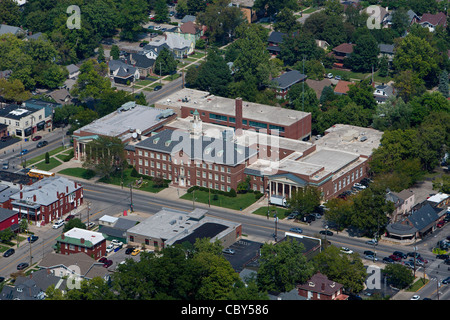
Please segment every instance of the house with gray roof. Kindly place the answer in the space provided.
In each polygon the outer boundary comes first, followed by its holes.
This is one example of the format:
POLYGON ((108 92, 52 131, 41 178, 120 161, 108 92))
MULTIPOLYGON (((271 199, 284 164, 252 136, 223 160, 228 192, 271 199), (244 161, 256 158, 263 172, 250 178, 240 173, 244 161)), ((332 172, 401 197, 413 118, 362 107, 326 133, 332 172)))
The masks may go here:
POLYGON ((142 48, 147 51, 151 48, 160 48, 165 45, 170 49, 168 50, 174 54, 175 58, 181 58, 194 52, 195 44, 193 41, 186 39, 179 35, 175 33, 167 33, 161 38, 157 38, 142 48))
POLYGON ((388 59, 389 64, 392 63, 394 55, 394 45, 392 44, 378 44, 379 48, 380 54, 379 52, 378 58, 380 58, 384 56, 386 56, 388 59))
POLYGON ((151 74, 153 70, 153 68, 156 58, 158 55, 154 50, 149 48, 148 52, 143 52, 143 51, 136 53, 131 53, 126 59, 127 63, 138 69, 140 76, 147 76, 151 74), (154 55, 152 54, 155 53, 154 55))
POLYGON ((114 217, 106 215, 99 219, 99 232, 105 235, 108 240, 116 239, 126 244, 127 238, 127 231, 139 222, 133 220, 120 217, 114 217))
POLYGON ((39 270, 34 272, 27 276, 18 276, 15 280, 13 286, 5 285, 0 293, 0 300, 43 300, 45 297, 45 291, 51 286, 62 291, 67 291, 67 282, 66 280, 56 276, 47 270, 39 270))
POLYGON ((66 68, 68 71, 69 72, 68 77, 70 79, 76 79, 78 76, 80 72, 79 67, 73 64, 69 64, 71 65, 66 66, 66 68))
POLYGON ((20 191, 10 196, 11 200, 12 210, 16 211, 22 219, 26 219, 34 222, 39 226, 58 219, 71 212, 83 204, 83 187, 78 183, 61 176, 54 176, 52 177, 44 178, 28 186, 21 186, 20 191))
POLYGON ((395 96, 395 89, 391 86, 386 84, 382 84, 380 85, 376 85, 374 89, 373 95, 377 103, 385 103, 390 97, 395 96))
POLYGON ((195 22, 196 20, 196 16, 190 15, 186 15, 182 18, 181 22, 182 24, 188 22, 195 22))
POLYGON ((110 78, 115 82, 113 83, 127 85, 131 83, 140 78, 140 74, 138 68, 128 64, 125 60, 112 60, 108 62, 110 78))
POLYGON ((301 82, 306 80, 307 76, 303 74, 296 70, 293 70, 286 72, 279 76, 279 77, 272 79, 272 83, 275 89, 277 94, 277 98, 281 98, 285 99, 289 90, 293 85, 301 82))
POLYGON ((0 36, 6 34, 12 34, 16 36, 21 36, 25 35, 26 32, 20 27, 5 25, 6 24, 1 24, 0 27, 0 36))

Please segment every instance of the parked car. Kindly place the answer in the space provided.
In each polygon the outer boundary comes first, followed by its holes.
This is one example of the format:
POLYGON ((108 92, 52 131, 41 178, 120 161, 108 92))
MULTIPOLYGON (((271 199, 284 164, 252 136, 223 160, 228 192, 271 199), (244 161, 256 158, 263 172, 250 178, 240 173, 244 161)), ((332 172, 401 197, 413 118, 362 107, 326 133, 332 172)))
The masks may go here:
POLYGON ((48 142, 45 140, 41 141, 39 141, 36 146, 38 148, 40 148, 48 145, 48 142))
POLYGON ((9 162, 4 162, 3 165, 3 170, 5 170, 9 169, 9 162))
POLYGON ((395 255, 401 258, 402 259, 406 259, 407 257, 407 255, 402 252, 398 251, 396 251, 392 253, 394 254, 392 255, 395 255))
POLYGON ((37 141, 41 139, 43 137, 38 135, 36 137, 35 135, 32 139, 32 141, 37 141))
POLYGON ((24 155, 28 153, 28 150, 27 149, 23 149, 22 151, 21 149, 20 155, 24 155))
POLYGON ((333 232, 328 230, 323 230, 319 231, 319 234, 321 234, 329 236, 333 236, 333 232))
POLYGON ((131 252, 132 257, 133 256, 135 256, 139 254, 140 253, 140 249, 136 248, 131 252))
POLYGON ((53 225, 52 227, 53 229, 57 229, 63 226, 65 223, 64 221, 60 219, 61 220, 56 221, 53 225))
POLYGON ((332 79, 333 78, 333 74, 332 73, 328 73, 327 76, 328 79, 332 79))
POLYGON ((373 239, 372 239, 368 241, 367 240, 366 244, 373 245, 377 245, 378 244, 377 240, 373 239))
POLYGON ((163 86, 159 85, 155 87, 154 90, 155 91, 159 91, 162 87, 163 86))
POLYGON ((410 300, 420 300, 420 295, 413 295, 410 300))
POLYGON ((352 254, 353 252, 352 250, 346 247, 341 247, 341 248, 340 252, 348 254, 352 254))
POLYGON ((336 75, 335 78, 335 80, 341 80, 341 77, 338 75, 336 75))
POLYGON ((31 243, 33 243, 37 241, 39 237, 35 235, 30 236, 32 237, 28 237, 28 241, 31 243))
POLYGON ((356 183, 352 186, 355 188, 360 189, 365 189, 366 187, 367 186, 360 184, 362 183, 356 183))
POLYGON ((450 265, 450 259, 446 259, 445 261, 444 259, 444 264, 449 265, 450 265))
POLYGON ((449 255, 447 254, 440 254, 436 256, 436 259, 440 259, 444 260, 449 259, 449 255))
POLYGON ((22 270, 28 267, 29 265, 28 263, 24 262, 20 263, 17 265, 17 270, 22 270))
POLYGON ((374 261, 378 261, 378 257, 377 259, 374 255, 366 255, 365 258, 366 259, 374 261))
POLYGON ((103 265, 103 267, 107 268, 111 266, 113 263, 113 261, 111 260, 106 260, 103 265))
POLYGON ((113 251, 114 249, 114 245, 111 244, 106 247, 106 252, 109 253, 113 251))
POLYGON ((130 254, 134 251, 135 248, 133 247, 129 248, 128 247, 125 251, 125 254, 129 255, 130 254))
POLYGON ((75 218, 75 215, 68 215, 65 219, 65 221, 69 221, 75 218))
POLYGON ((450 282, 450 276, 442 280, 442 283, 445 284, 449 284, 450 282))
POLYGON ((437 225, 438 228, 442 228, 445 224, 445 221, 442 220, 438 222, 437 225))
POLYGON ((3 257, 8 257, 15 253, 15 250, 11 248, 7 250, 6 250, 3 255, 3 257))
POLYGON ((394 263, 395 261, 389 257, 384 257, 383 260, 383 262, 388 264, 389 263, 394 263))
POLYGON ((103 263, 105 263, 108 259, 105 257, 101 257, 98 261, 98 262, 103 263))
POLYGON ((369 250, 365 250, 367 251, 364 251, 364 255, 371 255, 375 256, 376 255, 375 252, 369 250))
POLYGON ((113 239, 111 242, 112 245, 115 246, 122 246, 123 244, 123 243, 116 239, 113 239))
POLYGON ((235 253, 235 251, 234 250, 230 248, 226 248, 225 250, 224 248, 222 252, 228 254, 234 255, 235 253))
POLYGON ((392 255, 391 255, 388 257, 394 261, 398 261, 397 262, 401 261, 402 258, 401 257, 394 254, 392 255))
POLYGON ((298 227, 293 227, 295 228, 290 228, 289 231, 297 233, 302 233, 303 231, 302 229, 298 227))
POLYGON ((87 229, 92 229, 95 225, 95 223, 94 222, 90 222, 86 224, 87 229))

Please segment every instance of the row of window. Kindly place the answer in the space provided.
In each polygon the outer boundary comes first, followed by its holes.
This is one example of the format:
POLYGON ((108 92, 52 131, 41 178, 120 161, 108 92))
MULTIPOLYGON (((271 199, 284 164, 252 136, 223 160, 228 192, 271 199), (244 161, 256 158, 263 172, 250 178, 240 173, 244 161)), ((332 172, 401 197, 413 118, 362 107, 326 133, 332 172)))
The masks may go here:
POLYGON ((347 185, 351 184, 353 182, 363 176, 363 169, 362 167, 354 172, 353 172, 346 177, 345 177, 337 182, 338 183, 334 183, 334 191, 335 193, 339 191, 347 185))

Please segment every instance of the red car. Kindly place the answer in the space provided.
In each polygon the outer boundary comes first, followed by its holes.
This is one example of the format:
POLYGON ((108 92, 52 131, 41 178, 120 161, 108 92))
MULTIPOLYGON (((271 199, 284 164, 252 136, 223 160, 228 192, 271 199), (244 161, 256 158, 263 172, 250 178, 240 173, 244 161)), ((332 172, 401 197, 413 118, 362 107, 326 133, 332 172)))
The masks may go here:
POLYGON ((442 220, 438 222, 437 225, 438 228, 442 228, 445 224, 445 221, 442 220))
POLYGON ((37 141, 41 139, 43 137, 41 136, 36 136, 32 138, 32 141, 37 141))
POLYGON ((391 255, 388 257, 395 261, 401 261, 401 257, 400 257, 396 255, 391 255))
POLYGON ((103 265, 103 267, 107 268, 111 266, 113 263, 113 261, 111 260, 106 260, 103 265))
POLYGON ((103 257, 98 260, 100 263, 105 263, 108 259, 105 257, 103 257))

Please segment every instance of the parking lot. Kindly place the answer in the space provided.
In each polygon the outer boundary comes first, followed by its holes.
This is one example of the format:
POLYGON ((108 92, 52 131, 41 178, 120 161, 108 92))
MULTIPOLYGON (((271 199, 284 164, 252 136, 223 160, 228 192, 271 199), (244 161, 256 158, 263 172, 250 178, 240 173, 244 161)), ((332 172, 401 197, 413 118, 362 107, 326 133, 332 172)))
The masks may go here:
POLYGON ((224 257, 228 260, 234 269, 239 272, 244 268, 247 263, 251 261, 259 255, 259 250, 263 243, 252 241, 245 239, 241 239, 236 242, 232 245, 229 248, 234 250, 234 254, 228 254, 224 253, 224 257))

